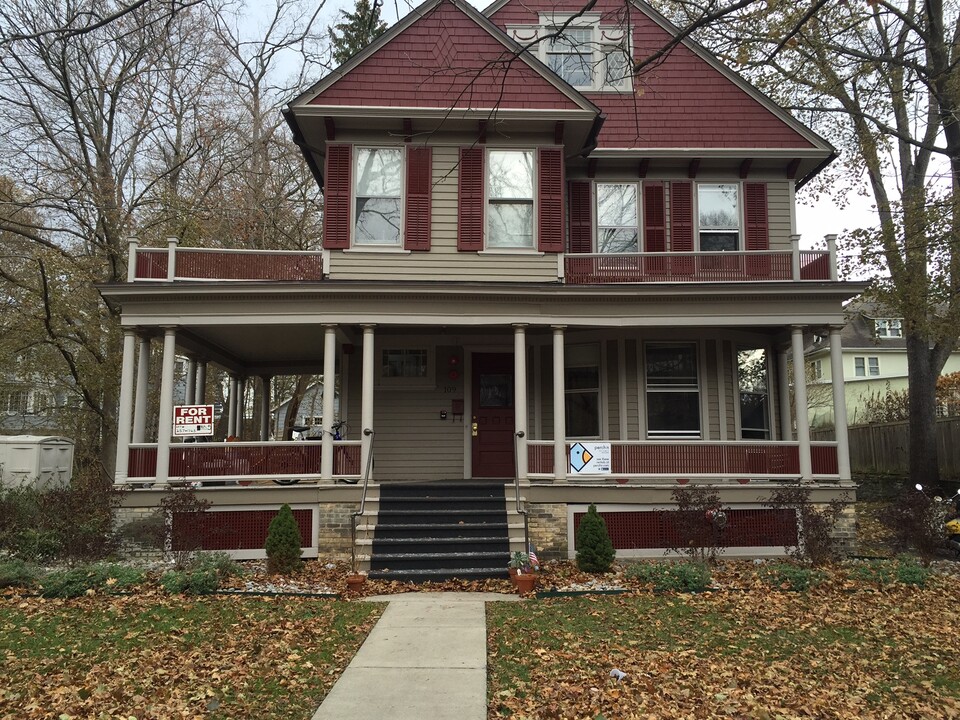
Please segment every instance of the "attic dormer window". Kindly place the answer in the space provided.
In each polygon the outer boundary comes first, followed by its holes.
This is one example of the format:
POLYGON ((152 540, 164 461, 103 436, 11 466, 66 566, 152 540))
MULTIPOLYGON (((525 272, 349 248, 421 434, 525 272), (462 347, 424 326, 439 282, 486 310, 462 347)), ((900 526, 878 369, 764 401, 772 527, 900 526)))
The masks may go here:
POLYGON ((876 319, 875 324, 876 338, 902 338, 902 332, 901 319, 876 319))
POLYGON ((509 26, 508 30, 513 38, 570 85, 581 91, 605 91, 629 89, 631 82, 629 36, 621 27, 600 25, 600 15, 588 13, 571 20, 570 16, 540 15, 540 26, 509 26))

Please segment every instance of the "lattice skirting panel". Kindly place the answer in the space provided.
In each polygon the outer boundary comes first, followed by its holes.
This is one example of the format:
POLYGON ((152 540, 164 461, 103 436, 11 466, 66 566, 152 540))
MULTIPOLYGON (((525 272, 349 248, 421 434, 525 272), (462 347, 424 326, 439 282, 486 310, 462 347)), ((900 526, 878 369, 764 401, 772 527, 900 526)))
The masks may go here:
MULTIPOLYGON (((191 546, 206 550, 227 552, 236 559, 256 559, 265 557, 264 547, 270 523, 278 512, 280 506, 254 506, 236 507, 224 506, 210 509, 202 513, 176 513, 173 518, 173 544, 175 550, 186 549, 191 546)), ((319 511, 316 506, 290 506, 299 530, 303 557, 316 557, 318 553, 318 537, 319 511)))
MULTIPOLYGON (((678 513, 672 510, 656 509, 633 510, 622 506, 598 506, 598 512, 603 517, 613 544, 619 555, 655 556, 662 555, 664 551, 685 546, 678 513)), ((728 525, 721 531, 720 540, 728 555, 783 554, 784 548, 797 545, 797 521, 794 511, 753 508, 735 508, 727 511, 728 525)), ((574 557, 576 532, 586 511, 585 506, 569 506, 570 554, 574 557)))

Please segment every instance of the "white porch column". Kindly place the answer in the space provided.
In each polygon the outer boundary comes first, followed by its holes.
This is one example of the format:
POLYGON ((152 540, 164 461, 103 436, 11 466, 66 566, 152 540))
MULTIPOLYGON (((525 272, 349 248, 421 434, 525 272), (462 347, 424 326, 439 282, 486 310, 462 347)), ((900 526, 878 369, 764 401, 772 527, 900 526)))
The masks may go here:
POLYGON ((777 348, 777 378, 780 425, 780 432, 779 436, 782 441, 791 441, 793 437, 793 424, 790 409, 790 396, 787 347, 783 346, 777 348))
POLYGON ((367 429, 373 429, 374 415, 374 393, 375 341, 373 325, 364 325, 363 330, 362 361, 361 394, 361 463, 360 472, 365 473, 368 466, 373 440, 373 436, 367 436, 363 431, 367 429))
POLYGON ((136 256, 139 243, 138 238, 132 237, 128 239, 128 254, 127 277, 127 282, 134 282, 136 278, 136 256))
POLYGON ((801 479, 806 480, 812 480, 811 452, 809 422, 809 414, 807 400, 805 365, 803 350, 803 328, 795 325, 792 329, 792 348, 795 402, 795 415, 797 440, 799 444, 799 460, 801 479))
POLYGON ((188 358, 187 361, 185 385, 185 405, 194 405, 196 398, 196 384, 197 362, 195 358, 188 358))
POLYGON ((800 240, 801 236, 798 234, 794 234, 790 236, 791 246, 791 271, 793 281, 799 281, 801 274, 800 251, 800 240))
POLYGON ((334 447, 333 434, 335 385, 336 359, 336 325, 324 325, 323 377, 321 472, 321 480, 332 480, 334 468, 334 447))
POLYGON ((514 398, 515 426, 516 467, 518 479, 525 480, 528 476, 528 455, 527 448, 528 436, 527 379, 527 367, 525 325, 517 323, 514 327, 514 354, 515 366, 514 370, 515 380, 514 398))
POLYGON ((158 425, 156 476, 156 483, 162 485, 169 483, 169 466, 172 425, 176 339, 176 328, 165 328, 164 335, 158 425))
POLYGON ((176 267, 176 249, 179 242, 178 238, 174 237, 167 237, 168 251, 167 280, 171 281, 175 279, 176 267))
POLYGON ((844 376, 842 359, 841 326, 830 326, 831 381, 833 394, 835 435, 837 444, 837 455, 840 480, 851 480, 851 472, 849 448, 844 376))
POLYGON ((234 434, 238 440, 242 440, 244 434, 245 404, 245 394, 247 387, 247 378, 241 376, 237 378, 237 393, 235 415, 235 421, 236 425, 234 434))
POLYGON ((147 407, 147 397, 150 369, 151 342, 149 337, 141 337, 139 343, 138 361, 136 379, 135 402, 132 443, 145 443, 145 431, 147 407))
POLYGON ((832 281, 837 281, 839 268, 838 267, 837 244, 837 234, 826 234, 825 239, 827 244, 829 256, 829 279, 832 281))
POLYGON ((195 396, 196 401, 200 404, 205 404, 206 392, 207 362, 205 361, 198 361, 197 368, 195 396))
POLYGON ((265 442, 269 440, 270 430, 270 407, 271 385, 271 377, 265 375, 260 377, 261 381, 261 401, 260 434, 260 441, 265 442))
POLYGON ((125 329, 123 333, 123 347, 120 392, 119 399, 115 473, 114 484, 121 484, 126 482, 128 476, 129 448, 132 427, 134 376, 134 358, 136 350, 136 338, 133 330, 125 329))
POLYGON ((237 376, 231 374, 229 381, 228 397, 227 402, 228 417, 227 428, 227 437, 236 437, 236 418, 238 386, 238 380, 237 376))
POLYGON ((564 326, 553 326, 553 426, 554 448, 554 476, 556 482, 566 482, 568 461, 566 456, 565 437, 566 433, 565 412, 565 370, 564 347, 564 326))

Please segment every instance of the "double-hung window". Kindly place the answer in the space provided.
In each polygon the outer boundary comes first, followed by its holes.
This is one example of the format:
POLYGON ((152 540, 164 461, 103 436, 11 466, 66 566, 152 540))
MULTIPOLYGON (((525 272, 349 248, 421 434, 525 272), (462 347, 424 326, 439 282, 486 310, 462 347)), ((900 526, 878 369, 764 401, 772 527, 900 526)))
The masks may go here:
POLYGON ((528 249, 534 247, 534 200, 535 152, 523 150, 490 150, 488 154, 487 191, 487 223, 486 244, 488 248, 507 248, 528 249))
POLYGON ((699 241, 700 250, 704 252, 723 251, 735 251, 740 249, 740 240, 741 218, 739 184, 710 184, 702 183, 697 185, 699 241))
POLYGON ((901 319, 875 319, 876 338, 902 338, 902 323, 901 319))
POLYGON ((639 248, 638 203, 637 185, 633 183, 598 183, 596 187, 597 223, 597 252, 605 254, 630 253, 637 252, 639 248))
POLYGON ((870 376, 875 377, 880 375, 879 364, 879 357, 869 356, 871 357, 856 356, 854 359, 856 377, 866 377, 870 376))
POLYGON ((560 34, 549 39, 547 43, 547 64, 551 70, 571 85, 580 88, 588 88, 594 86, 593 27, 567 27, 566 29, 554 28, 551 32, 560 34))
POLYGON ((650 438, 667 437, 700 438, 701 432, 697 347, 695 343, 646 343, 645 350, 647 417, 647 433, 650 438))
POLYGON ((369 148, 357 147, 355 153, 355 191, 354 244, 358 246, 370 245, 397 246, 401 245, 402 183, 403 150, 399 148, 369 148))

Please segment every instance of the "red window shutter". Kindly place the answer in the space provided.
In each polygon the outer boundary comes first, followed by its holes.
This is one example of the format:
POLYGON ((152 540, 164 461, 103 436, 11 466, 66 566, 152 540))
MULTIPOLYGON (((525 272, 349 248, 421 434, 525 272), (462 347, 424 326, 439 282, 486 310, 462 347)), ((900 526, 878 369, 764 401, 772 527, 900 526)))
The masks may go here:
POLYGON ((692 183, 688 182, 671 182, 670 187, 670 203, 671 237, 670 250, 677 252, 690 252, 694 251, 692 183))
POLYGON ((404 250, 429 251, 431 244, 431 199, 432 177, 432 150, 428 147, 409 147, 407 152, 406 183, 407 181, 404 221, 404 250))
POLYGON ((666 222, 664 192, 664 186, 662 182, 647 181, 643 183, 643 223, 644 247, 646 252, 666 252, 666 222))
POLYGON ((745 251, 760 251, 769 249, 768 209, 767 198, 767 185, 763 183, 744 183, 745 205, 745 251))
POLYGON ((461 148, 459 165, 458 212, 458 251, 479 251, 483 249, 484 226, 484 148, 461 148))
POLYGON ((569 186, 570 210, 570 253, 592 253, 592 218, 591 183, 587 181, 570 181, 569 186))
POLYGON ((348 145, 339 145, 327 144, 326 169, 324 179, 324 232, 323 247, 329 249, 349 248, 351 232, 350 222, 351 214, 351 188, 352 147, 348 145))
POLYGON ((564 210, 563 206, 564 164, 562 150, 555 148, 540 148, 538 156, 538 249, 542 252, 559 253, 563 251, 564 241, 564 210))

